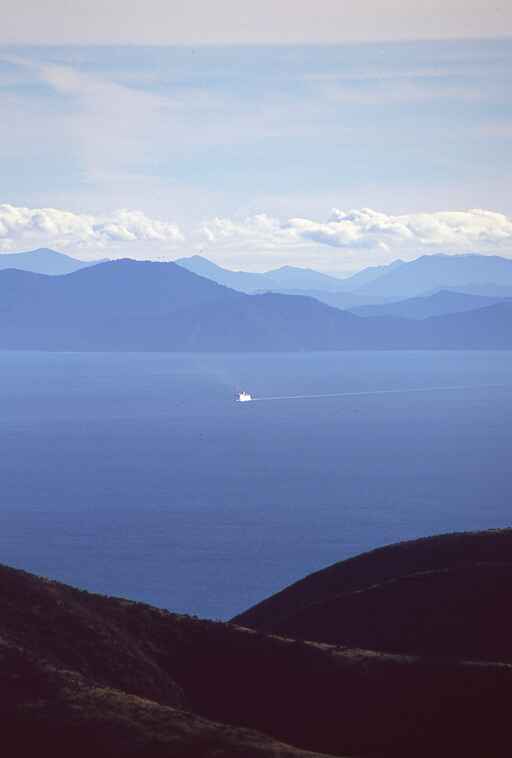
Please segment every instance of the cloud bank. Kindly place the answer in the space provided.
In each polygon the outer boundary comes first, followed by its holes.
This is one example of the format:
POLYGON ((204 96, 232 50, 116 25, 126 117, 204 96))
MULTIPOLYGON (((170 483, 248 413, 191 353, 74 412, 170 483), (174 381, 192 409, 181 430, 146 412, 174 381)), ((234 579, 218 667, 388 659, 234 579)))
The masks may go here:
POLYGON ((255 267, 273 262, 309 264, 334 268, 351 257, 365 266, 370 261, 383 262, 397 256, 411 258, 421 254, 477 252, 487 254, 512 255, 512 218, 490 210, 477 209, 396 215, 392 215, 366 208, 353 210, 333 209, 325 222, 303 217, 281 219, 265 214, 258 214, 239 219, 224 217, 211 218, 185 232, 174 221, 151 218, 139 210, 118 210, 106 215, 81 214, 54 208, 30 208, 4 204, 0 208, 0 252, 39 246, 49 246, 68 251, 85 252, 86 257, 124 256, 143 258, 171 258, 201 249, 208 255, 229 265, 255 267))
POLYGON ((96 248, 109 252, 128 243, 157 243, 173 246, 185 240, 179 227, 174 223, 150 218, 140 211, 120 210, 106 216, 98 216, 87 214, 79 214, 64 210, 52 208, 34 208, 18 207, 8 204, 0 204, 0 246, 5 250, 18 249, 22 244, 50 245, 65 249, 96 248))
POLYGON ((283 221, 261 214, 238 221, 225 218, 216 218, 202 225, 200 232, 206 243, 215 246, 243 246, 268 248, 302 246, 313 243, 335 248, 356 250, 361 248, 383 250, 416 248, 434 251, 439 248, 460 251, 495 248, 512 243, 512 219, 500 213, 479 209, 398 215, 392 215, 366 208, 344 211, 334 208, 326 221, 317 221, 306 218, 293 218, 283 221))

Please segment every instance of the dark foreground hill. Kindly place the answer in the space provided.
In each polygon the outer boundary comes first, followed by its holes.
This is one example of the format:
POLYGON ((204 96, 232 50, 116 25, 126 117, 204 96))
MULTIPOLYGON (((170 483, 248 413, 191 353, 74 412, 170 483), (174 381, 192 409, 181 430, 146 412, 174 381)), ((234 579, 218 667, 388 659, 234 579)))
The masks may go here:
MULTIPOLYGON (((449 657, 401 655, 294 640, 232 625, 180 616, 142 604, 87 593, 13 569, 0 567, 0 725, 5 755, 30 756, 165 756, 175 758, 301 757, 327 755, 379 758, 509 756, 509 704, 512 693, 512 666, 496 660, 498 649, 488 649, 491 661, 469 662, 457 651, 449 657)), ((430 565, 425 541, 387 548, 390 560, 365 556, 353 559, 352 582, 384 582, 388 571, 394 575, 410 567, 430 565)), ((509 532, 483 535, 457 535, 431 540, 431 554, 438 543, 445 555, 455 555, 451 564, 473 562, 475 549, 483 561, 490 555, 505 556, 512 536, 509 532)), ((303 581, 305 588, 323 587, 328 597, 335 591, 336 573, 323 582, 321 572, 303 581)), ((499 587, 504 610, 511 594, 504 584, 499 587)), ((289 589, 297 610, 299 584, 289 589)), ((389 609, 385 609, 371 621, 378 626, 389 609)), ((450 614, 452 609, 442 603, 436 612, 450 614)), ((474 594, 476 617, 481 598, 474 594)))
POLYGON ((307 577, 237 617, 236 622, 269 633, 279 633, 333 644, 356 645, 390 652, 512 662, 512 613, 508 607, 512 589, 512 529, 487 532, 444 535, 385 547, 336 564, 307 577))
POLYGON ((512 302, 505 302, 472 311, 416 321, 388 316, 365 318, 325 305, 312 298, 277 294, 247 295, 216 283, 172 263, 158 263, 123 260, 100 264, 63 276, 45 276, 11 269, 0 272, 0 349, 223 352, 381 349, 512 349, 512 302))

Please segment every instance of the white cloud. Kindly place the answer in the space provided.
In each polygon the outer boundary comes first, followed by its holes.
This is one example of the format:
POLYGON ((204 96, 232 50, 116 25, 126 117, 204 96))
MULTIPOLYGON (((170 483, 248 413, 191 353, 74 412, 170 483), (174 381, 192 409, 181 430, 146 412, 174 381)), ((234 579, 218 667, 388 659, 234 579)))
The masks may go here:
POLYGON ((98 249, 114 254, 123 246, 123 254, 127 254, 126 243, 144 243, 150 246, 154 243, 172 248, 183 242, 184 238, 180 228, 174 223, 151 218, 137 210, 119 210, 105 216, 73 213, 62 209, 17 207, 9 204, 0 204, 0 246, 5 250, 14 250, 23 245, 51 245, 61 249, 69 248, 91 250, 98 249))
POLYGON ((213 248, 240 249, 270 251, 281 249, 299 248, 312 243, 319 245, 348 250, 364 249, 382 251, 438 252, 443 251, 464 252, 469 251, 496 252, 500 249, 512 249, 512 219, 501 213, 478 209, 397 215, 391 215, 366 208, 346 211, 334 209, 325 222, 304 218, 293 218, 283 221, 261 214, 239 220, 216 218, 203 224, 199 232, 206 244, 213 248))
POLYGON ((285 263, 317 267, 329 270, 361 267, 390 260, 395 257, 412 258, 422 254, 479 252, 485 254, 512 255, 512 218, 494 211, 478 209, 393 215, 366 208, 344 211, 335 208, 324 222, 304 217, 279 218, 262 213, 241 218, 215 217, 189 229, 186 235, 174 221, 151 218, 140 210, 120 210, 96 215, 51 208, 31 208, 0 204, 0 249, 5 251, 40 246, 48 246, 77 253, 83 257, 105 257, 170 258, 202 249, 205 255, 228 267, 256 269, 285 263))
POLYGON ((298 230, 301 235, 335 247, 390 247, 403 245, 410 246, 454 248, 464 250, 480 246, 497 245, 505 241, 512 241, 512 220, 503 214, 478 209, 402 215, 390 215, 365 208, 360 210, 345 211, 334 209, 326 223, 319 223, 301 219, 291 219, 288 223, 298 230))

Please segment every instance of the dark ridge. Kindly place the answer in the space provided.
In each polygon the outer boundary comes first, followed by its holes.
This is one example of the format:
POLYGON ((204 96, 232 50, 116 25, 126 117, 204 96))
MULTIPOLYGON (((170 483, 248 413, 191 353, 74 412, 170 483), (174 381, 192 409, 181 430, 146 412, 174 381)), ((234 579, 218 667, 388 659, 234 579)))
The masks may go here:
POLYGON ((397 653, 474 660, 490 660, 512 662, 512 614, 508 611, 507 602, 512 590, 512 563, 500 565, 496 563, 412 573, 363 589, 343 594, 323 602, 313 604, 281 622, 278 631, 294 637, 350 646, 357 646, 397 653))
MULTIPOLYGON (((269 633, 283 631, 288 624, 305 623, 311 613, 311 623, 307 621, 309 637, 318 618, 318 626, 312 638, 342 636, 342 611, 333 627, 333 608, 351 593, 369 591, 364 597, 372 598, 385 590, 397 597, 410 586, 403 579, 412 575, 418 575, 414 586, 419 594, 424 587, 434 587, 436 580, 431 572, 442 571, 452 586, 459 576, 460 591, 465 592, 478 575, 478 582, 492 584, 493 569, 507 581, 509 568, 512 564, 512 528, 482 532, 453 533, 404 542, 376 549, 340 562, 312 574, 281 591, 234 618, 234 622, 269 633), (330 622, 323 623, 323 613, 330 613, 330 622), (473 573, 465 574, 462 570, 469 570, 473 573)), ((453 604, 448 607, 439 602, 439 616, 446 619, 449 611, 454 609, 453 604)), ((487 598, 474 594, 473 607, 476 613, 480 603, 487 602, 487 598)), ((496 634, 500 633, 498 629, 488 625, 496 634)), ((384 619, 383 623, 392 623, 392 619, 384 619)), ((459 601, 455 591, 454 604, 459 601)), ((468 613, 471 608, 471 598, 469 598, 468 613)), ((409 607, 404 605, 404 615, 409 607)), ((431 626, 427 625, 425 634, 431 626)))

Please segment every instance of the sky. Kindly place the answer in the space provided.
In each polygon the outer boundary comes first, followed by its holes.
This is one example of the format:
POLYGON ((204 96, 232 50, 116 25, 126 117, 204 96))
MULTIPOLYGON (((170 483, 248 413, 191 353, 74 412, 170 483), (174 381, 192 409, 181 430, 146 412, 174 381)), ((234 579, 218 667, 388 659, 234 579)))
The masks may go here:
POLYGON ((44 2, 0 2, 0 254, 47 246, 84 259, 115 257, 170 259, 198 252, 226 267, 258 271, 289 263, 342 273, 403 258, 438 252, 512 255, 512 4, 449 0, 424 4, 380 0, 252 3, 149 0, 145 3, 48 0, 44 2))

